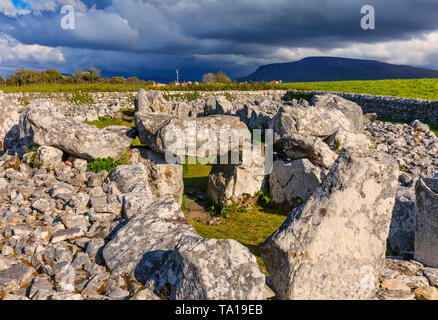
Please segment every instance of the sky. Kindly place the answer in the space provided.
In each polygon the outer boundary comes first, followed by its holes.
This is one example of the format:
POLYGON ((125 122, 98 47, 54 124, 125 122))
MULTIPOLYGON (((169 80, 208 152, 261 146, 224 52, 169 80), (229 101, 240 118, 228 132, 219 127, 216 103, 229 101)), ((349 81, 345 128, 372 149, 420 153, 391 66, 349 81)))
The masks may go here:
POLYGON ((41 70, 54 68, 66 74, 74 73, 77 68, 87 69, 93 67, 99 68, 104 76, 136 76, 143 79, 167 80, 176 78, 175 70, 179 68, 181 80, 199 80, 204 73, 222 70, 234 78, 248 75, 264 64, 295 61, 310 56, 330 56, 371 59, 392 63, 426 67, 438 69, 438 0, 95 0, 0 0, 0 76, 6 77, 18 68, 41 70), (361 26, 361 21, 364 16, 360 9, 365 5, 373 6, 375 13, 375 29, 364 30, 361 26), (66 29, 61 22, 66 20, 65 5, 74 8, 74 29, 66 29))

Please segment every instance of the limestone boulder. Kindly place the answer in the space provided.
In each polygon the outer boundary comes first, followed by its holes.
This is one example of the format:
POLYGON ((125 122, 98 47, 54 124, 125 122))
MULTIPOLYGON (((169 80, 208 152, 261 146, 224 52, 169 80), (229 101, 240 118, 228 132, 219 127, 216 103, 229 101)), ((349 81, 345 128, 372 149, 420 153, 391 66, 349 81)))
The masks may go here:
POLYGON ((233 146, 229 144, 228 139, 221 139, 221 133, 225 135, 229 134, 238 138, 241 145, 243 138, 250 139, 250 133, 246 125, 236 117, 219 115, 199 118, 177 118, 169 116, 157 115, 150 115, 136 114, 136 125, 141 143, 146 145, 154 151, 163 154, 169 153, 183 157, 183 156, 196 157, 199 155, 206 156, 214 156, 227 153, 233 150, 233 146))
POLYGON ((331 167, 338 157, 338 154, 334 151, 324 142, 320 138, 312 136, 304 136, 296 134, 291 134, 283 137, 275 144, 277 149, 282 151, 286 156, 292 160, 304 159, 307 158, 315 165, 328 169, 331 167))
POLYGON ((416 208, 415 231, 415 244, 414 248, 415 252, 415 260, 416 260, 430 267, 438 268, 438 235, 437 231, 438 227, 438 178, 420 178, 415 186, 416 196, 416 208))
POLYGON ((135 191, 150 191, 149 184, 149 176, 147 168, 141 163, 137 163, 132 165, 125 165, 119 166, 111 171, 109 175, 111 181, 113 181, 117 184, 117 189, 123 193, 127 193, 135 191))
POLYGON ((344 116, 349 120, 346 122, 342 121, 340 128, 343 128, 345 131, 353 133, 361 133, 364 129, 364 121, 365 121, 362 108, 356 103, 352 101, 343 98, 337 95, 331 94, 327 94, 323 95, 315 95, 310 103, 316 107, 328 109, 341 111, 344 116))
POLYGON ((367 135, 360 133, 357 134, 345 131, 344 129, 340 128, 332 135, 325 141, 333 150, 340 151, 346 149, 352 150, 365 149, 373 147, 373 144, 371 140, 367 135))
POLYGON ((314 165, 308 159, 302 159, 289 162, 282 160, 274 161, 273 170, 269 178, 270 191, 271 193, 273 203, 287 209, 291 209, 299 206, 307 200, 321 183, 325 175, 324 170, 314 165))
POLYGON ((374 299, 376 292, 378 275, 382 272, 385 262, 386 245, 399 175, 397 164, 393 158, 385 154, 369 150, 360 152, 352 152, 344 151, 331 169, 324 181, 304 204, 291 212, 284 223, 261 247, 262 258, 265 262, 270 276, 270 281, 280 299, 374 299))
POLYGON ((62 150, 58 149, 54 147, 46 146, 42 146, 38 148, 38 155, 36 161, 42 168, 54 169, 56 166, 62 162, 63 153, 62 150))
POLYGON ((231 102, 227 100, 225 96, 221 96, 215 97, 216 96, 211 96, 206 100, 205 104, 204 113, 205 116, 212 115, 226 115, 231 113, 234 109, 234 108, 231 102))
POLYGON ((255 152, 254 157, 249 164, 242 163, 237 165, 229 164, 217 164, 213 166, 209 176, 207 191, 208 197, 216 204, 223 208, 235 203, 243 205, 251 201, 256 193, 260 191, 268 185, 268 175, 270 172, 265 161, 264 153, 260 152, 255 152))
POLYGON ((0 149, 7 150, 11 148, 18 142, 19 136, 19 119, 20 117, 16 106, 5 94, 1 92, 0 95, 0 107, 2 111, 0 115, 0 149))
POLYGON ((185 217, 177 203, 169 198, 152 204, 131 218, 128 223, 121 227, 114 236, 111 241, 107 243, 103 250, 103 257, 107 266, 111 271, 119 273, 141 282, 148 280, 162 264, 164 259, 174 248, 183 234, 187 236, 200 237, 185 217))
POLYGON ((415 216, 416 204, 415 191, 414 187, 399 187, 396 194, 389 235, 388 240, 388 246, 394 254, 399 255, 412 254, 414 251, 415 229, 415 216))
POLYGON ((125 127, 117 126, 111 126, 104 129, 101 129, 67 118, 56 110, 52 103, 48 100, 34 100, 24 109, 20 117, 20 141, 27 145, 38 145, 55 147, 73 156, 91 161, 97 158, 105 158, 110 157, 117 159, 123 155, 132 143, 132 139, 133 130, 125 127))
POLYGON ((293 101, 291 106, 286 105, 281 108, 278 113, 273 119, 270 126, 274 131, 274 141, 277 141, 286 135, 295 134, 303 136, 312 136, 324 139, 331 135, 341 128, 347 132, 356 133, 361 133, 364 127, 364 121, 362 109, 355 103, 333 95, 328 95, 318 96, 313 97, 312 105, 303 100, 299 102, 293 101))
POLYGON ((135 104, 136 112, 140 113, 144 113, 148 114, 149 113, 166 114, 170 115, 172 112, 172 104, 165 100, 162 94, 162 92, 153 90, 147 91, 140 89, 138 93, 137 98, 135 104))
POLYGON ((180 206, 181 204, 184 190, 183 175, 183 169, 182 165, 174 164, 168 164, 164 156, 146 148, 138 148, 131 151, 137 154, 136 161, 144 164, 148 172, 149 182, 150 189, 154 198, 159 199, 168 197, 172 197, 180 206))
POLYGON ((233 240, 205 239, 185 236, 180 238, 179 242, 167 260, 161 273, 161 285, 159 289, 165 284, 169 291, 169 298, 173 300, 261 300, 265 283, 265 277, 260 271, 256 259, 246 247, 233 240))

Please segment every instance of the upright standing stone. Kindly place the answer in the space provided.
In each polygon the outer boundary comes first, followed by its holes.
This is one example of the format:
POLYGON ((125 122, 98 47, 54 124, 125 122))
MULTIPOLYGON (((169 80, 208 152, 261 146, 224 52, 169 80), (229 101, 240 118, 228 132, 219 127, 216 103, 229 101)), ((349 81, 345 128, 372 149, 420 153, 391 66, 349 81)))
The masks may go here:
POLYGON ((385 154, 368 150, 355 152, 344 151, 334 165, 323 182, 303 205, 291 212, 285 222, 261 247, 262 257, 270 274, 270 280, 280 299, 374 299, 377 285, 376 281, 384 266, 387 239, 397 184, 398 168, 393 158, 385 154))
POLYGON ((438 178, 420 178, 416 185, 416 219, 415 242, 415 259, 431 267, 438 267, 438 178))

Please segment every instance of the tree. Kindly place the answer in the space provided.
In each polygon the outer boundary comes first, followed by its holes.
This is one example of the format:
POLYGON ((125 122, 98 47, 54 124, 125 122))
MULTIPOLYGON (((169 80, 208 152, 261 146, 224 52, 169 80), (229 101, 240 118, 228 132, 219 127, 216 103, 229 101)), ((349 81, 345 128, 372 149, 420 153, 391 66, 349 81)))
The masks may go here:
POLYGON ((5 86, 6 85, 6 81, 1 77, 0 78, 0 86, 5 86))
POLYGON ((111 79, 111 83, 114 84, 125 84, 125 79, 122 77, 114 77, 111 79))
POLYGON ((63 78, 62 74, 58 71, 53 69, 49 69, 44 72, 45 79, 46 79, 48 83, 54 84, 59 80, 63 78))
POLYGON ((203 79, 202 77, 202 82, 207 83, 230 83, 232 82, 230 78, 222 71, 219 71, 216 75, 212 73, 210 73, 204 74, 203 79))
POLYGON ((219 71, 216 76, 216 82, 219 83, 229 83, 233 82, 231 80, 223 71, 219 71))
POLYGON ((216 76, 212 73, 206 73, 208 74, 204 74, 202 78, 202 82, 207 83, 212 83, 216 82, 216 76))
POLYGON ((127 79, 126 82, 127 85, 138 85, 140 84, 140 80, 136 77, 131 77, 127 79))

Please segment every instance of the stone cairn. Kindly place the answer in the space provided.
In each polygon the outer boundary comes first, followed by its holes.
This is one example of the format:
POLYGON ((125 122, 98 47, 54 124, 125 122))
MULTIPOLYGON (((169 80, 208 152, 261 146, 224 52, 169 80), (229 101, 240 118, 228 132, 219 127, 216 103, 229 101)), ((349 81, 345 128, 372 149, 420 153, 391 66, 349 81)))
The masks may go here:
MULTIPOLYGON (((438 140, 428 126, 418 121, 408 125, 378 122, 374 114, 365 115, 357 104, 332 94, 314 96, 310 101, 284 99, 283 93, 237 95, 232 102, 221 93, 205 95, 194 101, 168 100, 159 92, 140 90, 135 101, 135 128, 112 126, 101 129, 85 124, 102 116, 116 117, 122 106, 116 101, 88 109, 70 108, 68 112, 48 100, 35 99, 20 111, 6 94, 0 93, 0 137, 2 152, 0 162, 0 300, 65 300, 252 299, 438 299, 437 192, 438 140), (210 158, 237 155, 238 162, 230 164, 215 163, 209 177, 208 195, 220 208, 235 203, 246 205, 260 190, 269 188, 274 204, 291 210, 285 222, 261 247, 262 257, 270 274, 268 278, 260 272, 255 258, 246 247, 233 240, 204 239, 188 222, 180 208, 183 194, 182 164, 168 162, 168 152, 173 146, 166 137, 174 131, 190 138, 192 128, 198 129, 194 138, 196 151, 204 146, 202 132, 238 129, 251 141, 250 130, 260 128, 272 131, 274 156, 272 170, 268 170, 264 150, 249 163, 243 162, 241 144, 237 149, 218 139, 214 148, 208 148, 210 158), (137 135, 142 145, 131 150, 127 164, 108 172, 91 173, 87 171, 88 162, 100 158, 124 156, 137 135), (37 145, 37 149, 24 152, 23 147, 37 145)), ((181 147, 178 154, 180 158, 200 156, 190 148, 181 147)))

